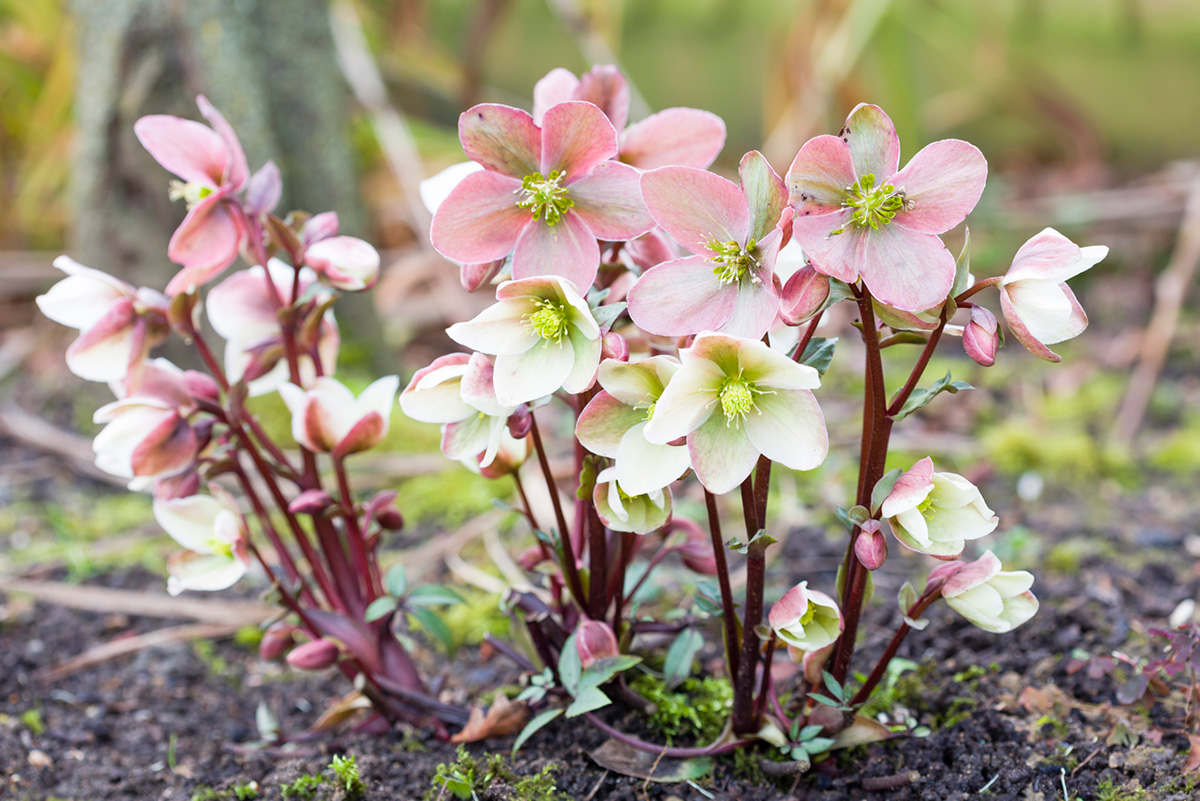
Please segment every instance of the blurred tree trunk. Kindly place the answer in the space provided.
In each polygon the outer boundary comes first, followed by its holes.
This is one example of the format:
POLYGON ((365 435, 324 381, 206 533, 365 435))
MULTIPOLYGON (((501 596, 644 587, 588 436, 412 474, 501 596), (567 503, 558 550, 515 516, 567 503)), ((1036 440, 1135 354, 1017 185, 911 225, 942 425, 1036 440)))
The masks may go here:
MULTIPOLYGON (((284 196, 280 210, 338 211, 343 233, 363 235, 365 222, 358 194, 346 123, 350 98, 335 60, 325 0, 72 0, 79 54, 76 111, 77 135, 73 167, 71 251, 85 263, 151 286, 162 287, 176 269, 166 259, 166 243, 185 213, 184 205, 167 200, 169 175, 144 152, 133 133, 133 122, 147 114, 164 113, 198 119, 194 96, 204 93, 237 130, 253 171, 272 158, 283 172, 284 196)), ((356 298, 341 313, 351 335, 369 330, 370 304, 356 298)))

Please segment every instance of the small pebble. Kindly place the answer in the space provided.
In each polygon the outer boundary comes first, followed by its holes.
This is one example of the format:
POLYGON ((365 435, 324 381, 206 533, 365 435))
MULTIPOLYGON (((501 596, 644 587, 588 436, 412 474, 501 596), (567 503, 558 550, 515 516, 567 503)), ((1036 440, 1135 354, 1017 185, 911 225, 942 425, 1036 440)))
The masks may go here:
POLYGON ((53 764, 51 757, 41 750, 35 749, 28 754, 28 761, 31 766, 37 768, 46 768, 53 764))

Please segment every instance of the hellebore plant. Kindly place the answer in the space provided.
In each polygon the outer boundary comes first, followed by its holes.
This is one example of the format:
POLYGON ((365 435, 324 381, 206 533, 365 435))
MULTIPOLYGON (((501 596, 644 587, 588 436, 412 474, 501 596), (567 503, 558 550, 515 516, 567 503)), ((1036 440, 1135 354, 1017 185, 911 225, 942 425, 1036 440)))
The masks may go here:
MULTIPOLYGON (((707 113, 674 108, 627 127, 629 87, 613 68, 597 68, 581 78, 556 69, 535 90, 534 113, 487 103, 463 112, 458 131, 468 159, 423 186, 437 251, 459 263, 465 288, 495 292, 496 303, 446 331, 462 348, 418 370, 398 396, 404 414, 442 427, 442 452, 492 479, 510 479, 536 543, 518 559, 529 575, 502 604, 527 637, 490 643, 530 674, 518 702, 539 711, 517 738, 517 747, 557 717, 582 717, 628 747, 674 759, 707 756, 765 741, 790 753, 800 771, 829 750, 891 735, 881 724, 856 715, 928 608, 940 600, 986 631, 1008 632, 1036 612, 1030 573, 1004 570, 992 552, 968 562, 967 542, 985 537, 1000 524, 977 487, 923 458, 907 470, 886 470, 893 427, 937 398, 972 389, 949 375, 919 386, 945 333, 960 336, 964 355, 986 368, 1003 344, 998 319, 976 297, 995 286, 1010 333, 1036 356, 1058 360, 1047 347, 1080 334, 1087 320, 1066 281, 1104 258, 1104 247, 1080 248, 1048 228, 1020 248, 1007 275, 973 282, 967 243, 956 260, 939 236, 963 222, 983 192, 988 167, 977 148, 955 139, 932 143, 899 169, 899 143, 891 120, 875 105, 854 108, 839 136, 820 136, 803 145, 783 180, 757 151, 741 157, 737 184, 706 169, 723 142, 724 125, 707 113), (857 486, 836 515, 846 529, 845 560, 832 587, 769 575, 769 487, 772 470, 816 471, 831 448, 820 401, 838 340, 815 335, 829 307, 850 303, 865 359, 857 486), (718 637, 733 695, 729 724, 715 743, 669 748, 629 736, 595 713, 615 701, 642 707, 624 677, 664 633, 672 638, 662 669, 671 687, 688 677, 710 631, 718 637), (921 590, 904 585, 894 637, 865 677, 851 672, 872 572, 887 562, 891 540, 933 562, 921 590), (697 576, 695 596, 657 619, 642 596, 673 554, 697 576), (544 521, 525 490, 525 457, 535 457, 554 516, 544 521), (902 384, 888 388, 883 357, 916 344, 920 352, 902 384), (745 531, 729 538, 722 530, 722 507, 739 508, 745 531), (786 658, 802 664, 790 680, 772 666, 786 658), (774 271, 788 241, 789 271, 786 283, 774 271), (568 454, 569 476, 561 483, 551 461, 568 454), (706 510, 704 525, 687 517, 692 500, 706 510), (745 590, 733 591, 741 562, 745 590), (571 431, 563 447, 549 435, 571 431)), ((366 289, 379 275, 379 255, 365 242, 338 235, 335 214, 275 216, 280 176, 271 164, 249 177, 240 146, 221 116, 200 99, 211 126, 159 116, 138 123, 138 135, 162 165, 187 182, 174 193, 190 204, 169 255, 183 267, 161 296, 62 260, 69 277, 38 300, 49 317, 83 331, 68 362, 82 377, 111 381, 119 399, 98 412, 97 463, 155 493, 157 517, 186 551, 170 561, 171 591, 227 587, 254 565, 266 572, 287 615, 264 636, 263 653, 309 670, 336 664, 388 723, 464 724, 466 711, 434 699, 410 655, 409 625, 445 632, 427 606, 455 600, 446 588, 408 587, 401 568, 381 572, 377 550, 383 532, 403 525, 391 492, 356 498, 346 463, 383 440, 400 379, 387 376, 356 394, 332 376, 339 338, 330 308, 340 292, 366 289), (277 391, 288 406, 298 453, 285 452, 244 405, 247 395, 277 391), (146 356, 168 329, 194 345, 209 372, 185 371, 146 356), (199 330, 200 288, 228 267, 240 251, 250 264, 210 289, 208 319, 227 344, 222 363, 199 330), (245 514, 220 486, 228 481, 242 492, 245 514)))

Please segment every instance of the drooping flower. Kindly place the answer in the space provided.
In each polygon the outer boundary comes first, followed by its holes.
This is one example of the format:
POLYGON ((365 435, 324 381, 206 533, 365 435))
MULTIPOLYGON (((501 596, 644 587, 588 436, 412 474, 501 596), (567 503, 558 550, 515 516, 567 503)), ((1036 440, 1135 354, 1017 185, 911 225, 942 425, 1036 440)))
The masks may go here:
POLYGON ((186 550, 168 558, 168 592, 174 596, 185 590, 210 591, 221 590, 233 585, 245 574, 249 561, 245 536, 245 525, 231 497, 212 484, 210 488, 218 497, 197 495, 169 500, 159 500, 154 503, 154 513, 159 525, 186 550))
POLYGON ((371 384, 356 398, 350 389, 332 377, 325 376, 316 379, 305 389, 289 383, 279 387, 280 394, 292 415, 292 432, 295 440, 310 451, 331 453, 337 459, 372 448, 387 435, 392 407, 399 385, 399 378, 393 375, 379 379, 371 384))
POLYGON ((305 264, 313 269, 325 283, 337 289, 345 291, 360 291, 373 287, 380 275, 380 255, 374 247, 362 239, 345 236, 336 236, 320 240, 305 250, 305 264))
POLYGON ((469 321, 452 325, 447 331, 451 339, 473 350, 495 355, 493 381, 497 403, 506 406, 514 406, 549 395, 561 388, 574 395, 590 386, 596 374, 601 350, 601 329, 594 319, 587 303, 568 280, 553 275, 507 282, 496 289, 498 302, 469 321))
POLYGON ((789 230, 792 212, 787 205, 785 185, 759 152, 751 152, 741 160, 741 186, 711 173, 688 167, 663 167, 644 174, 641 182, 647 206, 658 225, 694 255, 662 263, 644 273, 629 293, 629 314, 637 325, 652 334, 682 336, 709 330, 758 339, 764 335, 775 319, 781 303, 773 276, 774 262, 789 230))
POLYGON ((486 168, 463 177, 439 206, 432 221, 431 238, 436 249, 448 258, 467 265, 493 262, 512 254, 513 278, 518 279, 556 274, 583 288, 593 282, 601 258, 597 240, 624 241, 646 232, 653 225, 641 198, 637 170, 610 159, 617 154, 616 132, 601 110, 588 102, 572 101, 550 107, 540 129, 526 111, 493 103, 475 106, 460 117, 460 138, 467 157, 486 168))
POLYGON ((918 462, 898 479, 880 509, 882 517, 886 518, 899 542, 912 550, 946 560, 956 559, 962 552, 965 541, 977 539, 993 531, 998 526, 998 518, 987 506, 978 489, 959 474, 934 472, 932 460, 928 456, 918 462))
POLYGON ((659 487, 642 494, 632 493, 622 486, 614 466, 603 470, 597 475, 593 496, 596 512, 606 527, 614 531, 630 532, 638 534, 647 534, 660 528, 670 520, 672 508, 672 497, 669 487, 659 487))
POLYGON ((578 100, 590 102, 601 108, 621 135, 618 157, 620 161, 645 170, 671 165, 708 168, 723 148, 726 135, 725 125, 721 118, 707 111, 681 107, 669 108, 651 115, 627 128, 630 97, 627 81, 614 66, 597 66, 578 78, 565 69, 557 68, 538 81, 534 89, 533 118, 539 125, 547 109, 560 102, 578 100))
POLYGON ((597 380, 604 389, 595 395, 579 416, 575 430, 579 442, 592 453, 614 459, 616 475, 622 489, 631 495, 645 495, 668 485, 684 474, 690 465, 688 449, 682 445, 655 444, 648 441, 643 433, 667 384, 679 368, 679 360, 663 354, 630 364, 610 359, 601 363, 597 380))
POLYGON ((696 337, 692 347, 681 351, 682 364, 658 400, 643 434, 650 443, 666 444, 686 435, 692 467, 701 483, 715 495, 733 490, 750 474, 761 454, 794 470, 811 470, 823 462, 829 447, 823 415, 811 391, 820 385, 816 369, 798 364, 759 341, 705 331, 696 337))
POLYGON ((1046 228, 1022 245, 1001 282, 1000 295, 1002 312, 1013 335, 1034 355, 1051 362, 1059 362, 1062 358, 1046 347, 1076 337, 1088 326, 1087 316, 1066 281, 1090 268, 1107 256, 1107 246, 1079 247, 1052 228, 1046 228))
POLYGON ((780 600, 771 607, 768 616, 769 625, 779 639, 790 646, 808 652, 816 651, 833 643, 840 637, 844 624, 839 608, 832 598, 822 592, 807 589, 807 580, 787 591, 780 600))
POLYGON ((138 139, 159 164, 183 180, 172 185, 171 197, 188 203, 188 213, 169 243, 168 258, 184 267, 167 285, 166 293, 172 296, 206 283, 234 262, 245 235, 245 218, 235 194, 247 183, 249 175, 245 154, 231 126, 204 96, 199 95, 196 104, 212 128, 194 121, 167 115, 154 115, 140 118, 133 126, 138 139))
POLYGON ((1001 561, 989 550, 976 561, 964 564, 947 579, 941 595, 951 607, 975 625, 989 632, 1005 633, 1031 619, 1040 606, 1030 589, 1035 578, 1028 571, 1001 571, 1001 561))
MULTIPOLYGON (((289 368, 285 356, 279 319, 261 265, 232 274, 209 292, 206 305, 209 320, 214 330, 226 340, 224 368, 231 383, 246 378, 251 396, 267 394, 289 380, 289 368)), ((340 339, 333 312, 323 308, 330 295, 326 290, 317 290, 302 308, 297 317, 308 322, 310 315, 322 313, 319 324, 303 327, 312 330, 316 337, 315 347, 302 348, 298 355, 301 381, 307 384, 318 375, 313 354, 321 361, 321 373, 328 375, 335 370, 340 339)), ((304 298, 318 278, 310 268, 300 268, 296 297, 292 288, 297 285, 295 269, 280 260, 270 259, 267 272, 285 306, 293 305, 295 297, 304 298)))
POLYGON ((54 266, 68 275, 36 299, 39 309, 53 321, 80 330, 80 335, 66 351, 66 361, 70 370, 79 377, 94 381, 122 381, 143 362, 151 348, 165 340, 169 330, 167 325, 168 299, 157 291, 146 288, 139 289, 106 273, 84 266, 64 255, 54 260, 54 266))
POLYGON ((850 114, 839 136, 818 136, 805 143, 786 174, 791 204, 795 207, 794 236, 821 272, 852 285, 861 277, 874 297, 904 311, 919 312, 938 307, 945 301, 955 278, 955 260, 937 236, 962 222, 978 201, 986 182, 987 162, 977 148, 960 140, 940 140, 923 148, 898 172, 900 146, 893 122, 879 107, 860 103, 850 114))
POLYGON ((998 323, 993 313, 985 307, 974 305, 970 309, 969 320, 962 330, 962 338, 964 350, 971 359, 985 367, 993 365, 1000 342, 1000 333, 998 323))

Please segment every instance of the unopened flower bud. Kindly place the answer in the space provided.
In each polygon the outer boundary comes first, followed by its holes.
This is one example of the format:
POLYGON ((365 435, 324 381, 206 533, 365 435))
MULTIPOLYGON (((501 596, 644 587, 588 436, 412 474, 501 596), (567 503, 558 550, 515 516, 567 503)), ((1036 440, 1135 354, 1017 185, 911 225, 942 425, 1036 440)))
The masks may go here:
POLYGON ((510 433, 514 439, 522 439, 527 436, 530 432, 532 424, 532 413, 527 403, 521 403, 508 418, 507 425, 510 433))
POLYGON ((270 661, 277 659, 293 646, 295 641, 294 637, 295 627, 282 621, 271 625, 265 630, 259 645, 259 652, 262 659, 270 661))
POLYGON ((477 264, 463 264, 460 269, 460 284, 469 292, 473 292, 490 283, 503 267, 505 259, 477 264))
POLYGON ((307 220, 301 231, 303 244, 307 247, 329 238, 337 235, 339 228, 339 220, 336 212, 323 212, 315 215, 307 220))
POLYGON ((397 492, 390 490, 386 490, 376 493, 364 506, 365 514, 374 518, 381 528, 390 531, 397 531, 403 528, 404 523, 403 518, 395 503, 397 492))
POLYGON ((620 652, 618 642, 612 629, 607 623, 593 620, 584 620, 576 630, 575 643, 582 667, 586 669, 599 660, 619 656, 620 652))
POLYGON ((868 520, 862 524, 860 533, 855 540, 855 554, 861 564, 869 570, 873 571, 881 567, 888 555, 888 548, 886 538, 881 530, 881 523, 877 520, 868 520))
POLYGON ((535 544, 528 547, 520 554, 517 561, 522 568, 527 571, 531 571, 541 564, 547 561, 546 551, 540 546, 535 544))
POLYGON ((188 394, 195 400, 217 404, 220 399, 220 392, 218 384, 210 375, 193 370, 185 370, 182 376, 183 385, 188 394))
POLYGON ((623 362, 627 362, 629 358, 629 348, 628 343, 625 337, 615 332, 610 332, 602 338, 602 344, 601 359, 613 359, 623 362))
POLYGON ((372 287, 379 278, 381 262, 379 253, 373 246, 361 239, 345 236, 337 236, 324 239, 308 248, 305 253, 305 263, 318 273, 324 282, 342 291, 360 291, 372 287))
POLYGON ((198 493, 200 486, 200 477, 194 469, 190 469, 182 473, 159 479, 155 482, 153 494, 155 499, 163 501, 188 497, 198 493))
POLYGON ((192 425, 192 429, 196 439, 196 453, 203 451, 210 444, 215 424, 215 420, 211 418, 204 418, 192 425))
POLYGON ((716 575, 718 571, 710 536, 704 531, 695 522, 685 518, 676 517, 672 522, 672 528, 681 530, 686 533, 686 539, 679 549, 680 556, 686 567, 695 572, 702 575, 716 575))
POLYGON ((323 490, 317 489, 310 489, 302 492, 288 504, 288 511, 292 514, 304 514, 314 516, 321 515, 334 504, 333 498, 323 490))
POLYGON ((323 639, 318 639, 298 646, 288 653, 286 660, 290 665, 298 669, 315 671, 327 668, 336 663, 339 653, 339 647, 331 641, 323 639))
POLYGON ((964 328, 962 336, 964 350, 971 359, 985 367, 993 365, 1000 340, 1000 335, 997 320, 992 312, 982 306, 972 306, 970 310, 970 320, 964 328))
POLYGON ((828 276, 817 272, 811 263, 807 263, 790 277, 784 287, 781 302, 780 314, 783 320, 790 325, 799 325, 809 320, 821 310, 829 296, 830 285, 828 276))

